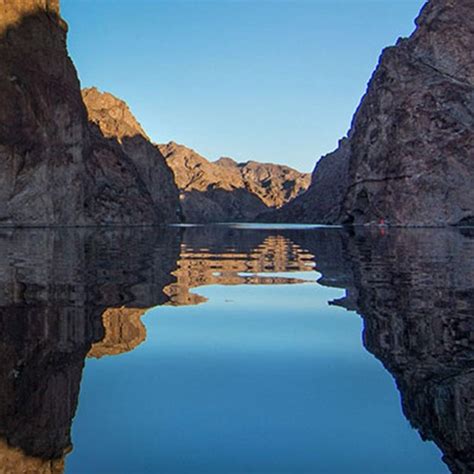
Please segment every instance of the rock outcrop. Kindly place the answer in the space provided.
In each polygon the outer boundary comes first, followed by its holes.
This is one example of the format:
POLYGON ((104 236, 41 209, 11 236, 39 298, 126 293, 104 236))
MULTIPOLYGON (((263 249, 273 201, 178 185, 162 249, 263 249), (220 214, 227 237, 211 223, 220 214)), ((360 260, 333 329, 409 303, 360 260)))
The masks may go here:
POLYGON ((89 124, 76 72, 66 50, 67 26, 59 15, 59 2, 52 0, 1 0, 0 5, 0 179, 0 225, 80 225, 103 224, 152 224, 176 219, 176 210, 179 204, 175 187, 166 176, 154 178, 155 168, 149 170, 138 152, 130 158, 115 138, 106 138, 89 124), (146 184, 157 180, 161 185, 150 190, 146 184), (163 201, 155 198, 159 188, 163 194, 163 201))
POLYGON ((309 186, 310 176, 285 166, 250 161, 245 163, 238 163, 229 158, 222 158, 212 163, 194 151, 184 146, 171 142, 159 147, 169 165, 173 169, 177 185, 181 192, 181 203, 185 221, 196 222, 252 221, 259 214, 269 210, 280 207, 302 193, 309 186))
POLYGON ((436 226, 474 223, 474 28, 474 10, 471 0, 429 0, 416 21, 416 31, 407 39, 399 39, 396 46, 388 48, 384 51, 364 97, 354 117, 348 137, 336 152, 322 159, 315 169, 311 189, 296 202, 275 213, 272 220, 363 224, 383 220, 394 225, 413 226, 423 225, 436 226), (341 182, 345 183, 345 188, 341 194, 341 182))
POLYGON ((350 144, 347 138, 340 141, 339 147, 336 151, 321 158, 311 176, 311 183, 307 191, 294 199, 280 209, 267 212, 257 216, 257 220, 271 222, 314 223, 336 223, 340 215, 342 205, 348 186, 348 181, 350 144))
POLYGON ((181 212, 179 204, 179 193, 174 181, 174 175, 159 150, 150 140, 125 103, 108 93, 103 93, 94 88, 82 90, 82 96, 88 112, 89 121, 96 126, 95 135, 100 143, 102 136, 115 145, 119 145, 123 153, 138 172, 139 178, 152 199, 154 209, 159 215, 160 220, 166 222, 176 222, 179 218, 181 212))

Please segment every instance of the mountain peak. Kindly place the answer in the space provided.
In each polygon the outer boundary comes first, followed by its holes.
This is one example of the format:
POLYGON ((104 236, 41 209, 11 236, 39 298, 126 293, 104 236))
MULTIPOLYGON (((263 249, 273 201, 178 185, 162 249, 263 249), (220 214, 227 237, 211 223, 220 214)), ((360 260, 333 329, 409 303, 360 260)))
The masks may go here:
POLYGON ((238 162, 233 159, 234 158, 226 157, 221 157, 213 163, 215 163, 217 165, 225 167, 236 167, 238 166, 238 162))
POLYGON ((95 87, 82 89, 82 96, 87 109, 90 121, 98 125, 104 135, 109 138, 111 137, 118 138, 120 142, 124 138, 137 136, 141 136, 147 139, 149 138, 138 121, 130 110, 126 102, 107 92, 103 92, 95 87))

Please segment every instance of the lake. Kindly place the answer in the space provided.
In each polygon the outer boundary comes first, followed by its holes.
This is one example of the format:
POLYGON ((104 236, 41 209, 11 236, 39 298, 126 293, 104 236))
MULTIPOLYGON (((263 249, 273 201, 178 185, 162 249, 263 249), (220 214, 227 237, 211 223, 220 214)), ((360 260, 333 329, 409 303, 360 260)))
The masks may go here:
POLYGON ((0 231, 0 435, 0 472, 78 473, 404 473, 468 473, 474 470, 474 234, 470 229, 345 229, 311 226, 230 224, 226 225, 99 229, 29 229, 0 231))

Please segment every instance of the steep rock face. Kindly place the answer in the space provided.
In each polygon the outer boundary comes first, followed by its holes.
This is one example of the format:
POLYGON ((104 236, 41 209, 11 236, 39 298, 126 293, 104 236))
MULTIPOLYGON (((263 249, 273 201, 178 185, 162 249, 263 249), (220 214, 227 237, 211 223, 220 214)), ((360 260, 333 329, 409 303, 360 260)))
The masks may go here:
MULTIPOLYGON (((348 138, 349 151, 342 151, 347 163, 342 166, 337 160, 342 149, 325 158, 324 166, 316 168, 312 186, 302 202, 315 202, 300 206, 301 213, 295 215, 306 221, 362 223, 377 222, 383 219, 395 225, 441 225, 474 222, 474 169, 473 165, 474 145, 474 12, 471 0, 430 0, 425 6, 416 22, 417 28, 409 39, 400 39, 396 46, 385 50, 354 118, 348 138), (320 194, 318 189, 328 167, 333 168, 320 194), (340 179, 347 182, 343 200, 340 200, 340 179), (335 206, 327 213, 327 200, 332 200, 335 206)), ((281 220, 294 219, 293 208, 283 208, 281 220)))
POLYGON ((276 222, 329 223, 337 222, 348 185, 348 180, 350 145, 347 138, 340 141, 338 150, 321 158, 312 174, 311 183, 307 191, 294 199, 280 209, 264 213, 258 216, 258 221, 276 222))
POLYGON ((381 57, 380 64, 369 85, 369 89, 355 117, 350 136, 352 151, 350 165, 350 185, 342 208, 341 219, 357 222, 366 222, 384 218, 395 224, 416 225, 421 224, 432 225, 455 224, 474 217, 474 104, 474 10, 470 0, 430 0, 418 18, 416 32, 407 40, 399 40, 396 47, 387 49, 381 57))
POLYGON ((159 223, 168 217, 155 203, 137 167, 114 140, 106 139, 89 125, 75 69, 67 53, 66 44, 67 27, 59 16, 59 2, 42 0, 3 0, 0 4, 0 160, 0 223, 5 225, 65 225, 159 223))
POLYGON ((285 166, 252 162, 238 163, 229 158, 222 158, 215 162, 211 162, 187 147, 172 142, 159 146, 169 165, 174 171, 176 182, 181 192, 181 202, 185 220, 189 222, 232 221, 252 220, 259 214, 273 208, 277 208, 299 195, 309 186, 310 176, 285 166))
POLYGON ((144 131, 125 103, 108 93, 103 93, 94 88, 82 90, 82 96, 88 112, 89 120, 98 127, 99 133, 109 140, 118 142, 123 153, 130 159, 137 170, 140 178, 153 201, 154 207, 159 214, 160 220, 167 221, 178 221, 180 212, 179 203, 179 193, 174 181, 173 173, 168 166, 158 148, 152 144, 144 131))

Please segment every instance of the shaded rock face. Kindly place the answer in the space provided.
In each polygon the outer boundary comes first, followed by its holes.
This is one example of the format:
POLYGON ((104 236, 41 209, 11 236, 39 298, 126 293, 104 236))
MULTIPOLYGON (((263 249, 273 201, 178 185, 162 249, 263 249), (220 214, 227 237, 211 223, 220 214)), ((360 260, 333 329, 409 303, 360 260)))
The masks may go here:
POLYGON ((189 222, 207 222, 252 220, 259 214, 273 208, 278 208, 290 201, 303 192, 309 186, 310 176, 285 166, 252 162, 238 163, 229 158, 222 158, 214 162, 210 162, 195 151, 170 141, 167 145, 158 145, 174 173, 176 182, 181 192, 181 202, 185 220, 189 222))
MULTIPOLYGON (((77 75, 66 49, 66 26, 59 16, 59 2, 42 0, 3 0, 0 4, 0 130, 0 224, 27 225, 142 224, 158 223, 172 218, 153 199, 137 166, 124 152, 115 140, 107 139, 90 126, 82 99, 77 75)), ((175 195, 174 209, 179 204, 175 195)))
POLYGON ((316 168, 312 186, 298 208, 289 207, 282 210, 281 220, 291 220, 299 216, 304 221, 362 223, 377 222, 383 219, 395 225, 442 225, 474 222, 474 168, 472 164, 474 153, 474 11, 471 0, 430 0, 425 6, 416 22, 417 28, 410 38, 399 40, 396 46, 388 48, 384 51, 364 97, 354 117, 348 139, 348 145, 344 142, 336 153, 323 158, 324 165, 316 168), (348 184, 341 198, 340 180, 348 184), (331 198, 335 206, 328 212, 327 203, 331 198), (340 163, 341 153, 347 163, 340 163), (323 192, 332 188, 330 196, 323 192), (333 168, 327 177, 327 168, 333 168))
POLYGON ((163 289, 174 281, 172 274, 176 267, 179 249, 180 234, 171 229, 164 236, 153 229, 95 230, 70 230, 21 230, 0 233, 0 401, 0 435, 5 442, 0 442, 0 458, 5 461, 1 468, 17 461, 31 472, 61 472, 63 465, 61 460, 71 446, 70 429, 77 405, 84 360, 89 355, 119 354, 139 344, 145 338, 139 317, 147 308, 165 303, 169 300, 163 289))
POLYGON ((161 221, 168 222, 176 222, 180 220, 179 192, 174 181, 174 175, 157 147, 152 144, 146 134, 125 103, 108 93, 103 93, 94 88, 82 90, 82 96, 88 112, 89 121, 97 127, 96 134, 100 141, 101 135, 113 143, 117 142, 122 151, 137 170, 142 185, 153 201, 153 206, 161 221))
POLYGON ((321 158, 312 174, 311 183, 307 191, 300 195, 280 209, 264 213, 257 217, 257 221, 278 222, 319 223, 330 224, 338 221, 348 184, 350 145, 348 139, 343 139, 336 151, 321 158))
POLYGON ((319 232, 307 235, 304 243, 296 235, 293 240, 316 256, 316 268, 323 276, 319 283, 346 289, 346 297, 331 303, 357 311, 363 318, 363 342, 368 351, 375 355, 393 376, 400 392, 404 414, 423 439, 433 440, 443 452, 445 462, 454 474, 466 474, 474 472, 474 371, 474 236, 451 229, 436 230, 413 229, 409 230, 392 230, 387 233, 359 232, 354 235, 343 232, 328 238, 319 232))

